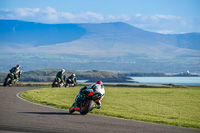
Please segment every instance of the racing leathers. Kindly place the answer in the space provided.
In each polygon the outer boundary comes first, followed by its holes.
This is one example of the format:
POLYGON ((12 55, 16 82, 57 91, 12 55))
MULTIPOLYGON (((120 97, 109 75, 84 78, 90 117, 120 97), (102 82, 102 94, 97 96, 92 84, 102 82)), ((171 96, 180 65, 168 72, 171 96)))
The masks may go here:
POLYGON ((76 74, 72 74, 72 75, 68 77, 67 82, 74 84, 76 84, 76 76, 73 76, 76 74))
POLYGON ((14 75, 14 79, 12 79, 12 82, 15 78, 17 81, 20 77, 22 72, 19 67, 12 67, 14 68, 10 69, 10 73, 13 73, 14 75))
POLYGON ((61 83, 65 83, 65 76, 66 78, 65 74, 66 73, 64 73, 61 71, 57 73, 56 77, 61 79, 61 83))

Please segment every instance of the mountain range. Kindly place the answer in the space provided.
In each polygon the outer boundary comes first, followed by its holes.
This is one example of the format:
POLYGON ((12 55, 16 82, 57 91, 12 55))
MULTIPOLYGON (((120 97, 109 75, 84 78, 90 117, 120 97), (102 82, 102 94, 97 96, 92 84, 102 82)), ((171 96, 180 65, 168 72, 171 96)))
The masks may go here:
POLYGON ((95 24, 91 23, 71 24, 46 24, 31 22, 27 22, 15 20, 0 20, 0 45, 1 49, 0 56, 1 63, 0 71, 5 71, 7 67, 11 67, 15 63, 20 63, 24 65, 25 70, 28 70, 44 68, 55 68, 66 67, 75 70, 92 70, 96 69, 113 71, 150 72, 177 72, 189 70, 195 72, 200 72, 200 33, 172 34, 162 34, 146 31, 125 23, 120 22, 110 23, 99 23, 95 24), (9 60, 9 63, 4 61, 9 60))

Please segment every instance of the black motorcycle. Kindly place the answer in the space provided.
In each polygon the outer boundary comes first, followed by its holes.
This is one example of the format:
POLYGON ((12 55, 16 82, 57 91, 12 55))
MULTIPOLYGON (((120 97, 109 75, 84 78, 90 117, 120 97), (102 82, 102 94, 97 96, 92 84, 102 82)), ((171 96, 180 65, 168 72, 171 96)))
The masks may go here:
POLYGON ((13 73, 9 73, 5 79, 4 84, 2 85, 7 86, 11 86, 15 84, 16 84, 16 83, 18 80, 14 78, 14 74, 13 73))
POLYGON ((61 87, 65 84, 62 83, 60 78, 56 77, 53 82, 52 84, 52 88, 55 87, 61 87))
POLYGON ((67 79, 66 82, 65 87, 75 87, 77 84, 72 81, 71 79, 67 79))

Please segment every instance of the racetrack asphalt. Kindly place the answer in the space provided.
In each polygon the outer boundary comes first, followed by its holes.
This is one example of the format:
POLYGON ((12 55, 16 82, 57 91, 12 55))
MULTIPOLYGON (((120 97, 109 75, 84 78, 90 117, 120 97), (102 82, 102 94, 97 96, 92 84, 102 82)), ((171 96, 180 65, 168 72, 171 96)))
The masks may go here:
POLYGON ((89 114, 85 115, 81 115, 78 113, 69 114, 68 110, 58 109, 50 107, 34 104, 23 100, 16 96, 20 93, 28 90, 37 89, 33 87, 0 87, 0 133, 6 133, 13 132, 11 133, 20 132, 27 132, 42 133, 46 132, 49 133, 53 133, 57 132, 60 133, 64 132, 77 133, 89 133, 93 132, 102 133, 200 133, 200 130, 196 129, 184 128, 180 127, 163 125, 143 122, 114 118, 89 114))

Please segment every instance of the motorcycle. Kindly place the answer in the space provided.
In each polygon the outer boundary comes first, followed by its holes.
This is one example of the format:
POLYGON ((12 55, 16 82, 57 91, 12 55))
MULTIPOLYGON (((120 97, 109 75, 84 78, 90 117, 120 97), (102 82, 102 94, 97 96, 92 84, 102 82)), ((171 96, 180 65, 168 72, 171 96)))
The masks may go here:
POLYGON ((55 87, 61 87, 65 84, 62 83, 60 78, 56 77, 54 80, 54 82, 52 84, 52 88, 55 87))
POLYGON ((6 78, 3 85, 6 86, 11 86, 15 84, 16 84, 16 83, 18 80, 14 78, 14 74, 13 73, 9 73, 6 78))
POLYGON ((66 82, 65 87, 75 87, 76 85, 76 83, 72 83, 74 82, 70 79, 67 79, 66 82))
POLYGON ((101 93, 94 93, 94 91, 92 90, 87 89, 89 90, 84 90, 82 95, 81 95, 79 100, 76 102, 78 102, 77 105, 79 106, 75 107, 74 106, 74 102, 73 104, 69 110, 69 113, 72 113, 76 111, 80 112, 81 115, 85 115, 89 112, 93 110, 95 108, 97 108, 96 103, 97 101, 98 103, 99 99, 100 101, 102 96, 101 93))

